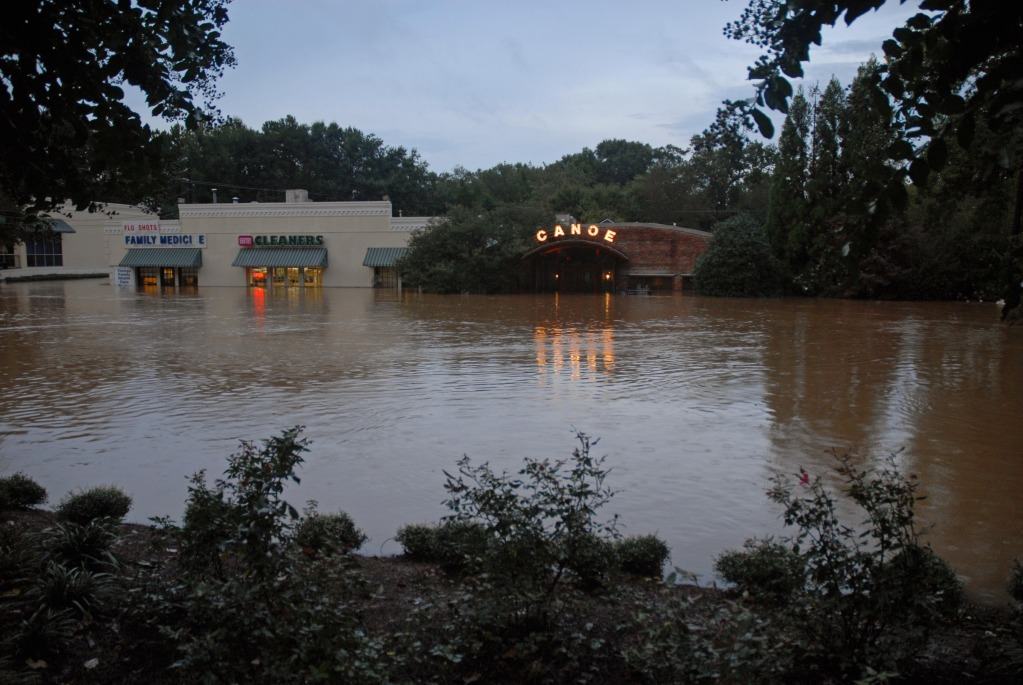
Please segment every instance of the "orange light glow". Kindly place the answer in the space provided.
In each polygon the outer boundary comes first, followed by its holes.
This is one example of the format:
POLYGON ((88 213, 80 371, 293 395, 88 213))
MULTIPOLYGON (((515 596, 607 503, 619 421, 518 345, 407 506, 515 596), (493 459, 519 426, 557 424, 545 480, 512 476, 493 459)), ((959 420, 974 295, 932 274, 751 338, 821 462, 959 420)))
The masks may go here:
POLYGON ((548 237, 547 231, 543 229, 537 230, 536 237, 537 241, 541 242, 545 242, 548 237))

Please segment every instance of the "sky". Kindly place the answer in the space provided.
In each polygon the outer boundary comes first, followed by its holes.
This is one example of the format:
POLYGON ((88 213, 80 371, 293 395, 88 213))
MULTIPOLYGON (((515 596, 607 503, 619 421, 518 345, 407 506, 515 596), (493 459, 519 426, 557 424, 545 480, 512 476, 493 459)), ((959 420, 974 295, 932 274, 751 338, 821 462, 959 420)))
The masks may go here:
MULTIPOLYGON (((751 97, 753 90, 745 75, 759 50, 722 36, 722 26, 740 15, 746 0, 533 1, 529 0, 234 0, 223 38, 234 47, 238 65, 220 80, 222 113, 240 118, 251 127, 292 114, 301 122, 332 121, 377 135, 388 145, 416 149, 434 171, 487 168, 501 162, 548 163, 612 137, 680 147, 711 123, 721 100, 751 97)), ((846 86, 858 68, 914 9, 890 1, 881 9, 824 35, 824 45, 812 51, 806 79, 825 81, 835 74, 846 86)))

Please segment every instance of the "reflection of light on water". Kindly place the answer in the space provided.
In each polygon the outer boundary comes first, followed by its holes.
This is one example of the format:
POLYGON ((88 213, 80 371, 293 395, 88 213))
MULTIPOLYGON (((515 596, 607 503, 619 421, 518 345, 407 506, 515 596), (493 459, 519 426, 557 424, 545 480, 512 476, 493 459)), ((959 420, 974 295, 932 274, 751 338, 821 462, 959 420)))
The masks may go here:
POLYGON ((253 287, 250 291, 252 296, 253 312, 258 321, 261 325, 265 320, 266 307, 265 298, 266 296, 265 289, 261 287, 253 287))
POLYGON ((615 358, 614 351, 613 329, 609 328, 605 328, 602 333, 602 349, 604 365, 604 370, 608 372, 613 370, 615 358))
POLYGON ((567 363, 570 380, 580 380, 584 374, 594 377, 600 372, 607 373, 613 371, 615 358, 614 349, 614 333, 612 328, 604 327, 600 331, 590 330, 582 334, 575 328, 566 329, 556 326, 550 327, 541 325, 534 328, 535 361, 541 384, 547 375, 559 376, 567 363))

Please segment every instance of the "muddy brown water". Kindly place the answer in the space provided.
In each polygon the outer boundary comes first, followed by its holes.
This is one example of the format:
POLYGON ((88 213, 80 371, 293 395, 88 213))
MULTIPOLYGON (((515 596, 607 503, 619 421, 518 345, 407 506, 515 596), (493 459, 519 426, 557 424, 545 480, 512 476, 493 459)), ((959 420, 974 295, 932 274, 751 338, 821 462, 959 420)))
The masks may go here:
POLYGON ((620 491, 611 504, 628 533, 656 532, 671 543, 674 564, 712 580, 713 556, 750 536, 781 532, 780 511, 763 495, 773 473, 828 473, 832 450, 852 450, 865 465, 898 449, 901 468, 920 476, 930 538, 980 598, 1000 601, 1012 558, 1023 555, 1023 329, 1000 326, 994 304, 708 299, 689 296, 422 296, 365 290, 264 292, 212 287, 189 293, 125 293, 95 281, 0 285, 0 470, 23 470, 47 486, 53 503, 72 487, 117 482, 135 496, 134 521, 161 514, 181 516, 187 475, 203 468, 216 475, 240 439, 265 438, 287 426, 302 424, 314 444, 289 499, 349 511, 372 538, 363 550, 397 552, 392 534, 403 523, 435 520, 444 513, 443 473, 463 454, 511 469, 525 456, 568 456, 574 445, 573 428, 601 438, 596 449, 613 469, 609 482, 620 491))

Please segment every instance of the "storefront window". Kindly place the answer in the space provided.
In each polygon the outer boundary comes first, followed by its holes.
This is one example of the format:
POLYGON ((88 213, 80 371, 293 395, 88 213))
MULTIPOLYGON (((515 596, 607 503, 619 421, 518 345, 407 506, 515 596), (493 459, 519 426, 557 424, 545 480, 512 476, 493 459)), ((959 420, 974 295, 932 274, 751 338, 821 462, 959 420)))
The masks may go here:
POLYGON ((322 268, 316 268, 308 267, 304 269, 304 284, 307 286, 322 286, 323 270, 322 268))
POLYGON ((383 288, 397 288, 397 275, 395 267, 375 267, 374 287, 383 288))
POLYGON ((138 267, 137 282, 140 286, 157 286, 159 283, 159 267, 138 267))
POLYGON ((55 234, 52 238, 26 241, 26 263, 28 267, 59 266, 63 265, 61 234, 55 234))
POLYGON ((256 268, 247 268, 247 281, 249 286, 263 287, 267 287, 267 268, 263 267, 256 268))
POLYGON ((190 287, 198 287, 198 268, 184 267, 179 269, 180 283, 181 286, 190 287))
POLYGON ((302 284, 301 279, 301 269, 297 267, 287 267, 287 284, 290 286, 299 286, 302 284))
POLYGON ((165 287, 175 287, 175 269, 171 267, 165 267, 161 269, 162 273, 161 275, 162 285, 165 287))
POLYGON ((287 267, 274 267, 271 274, 272 282, 272 286, 282 286, 286 283, 287 267))

